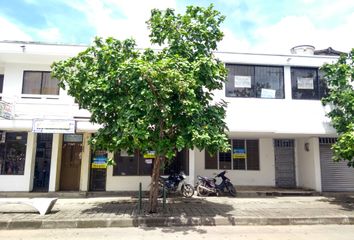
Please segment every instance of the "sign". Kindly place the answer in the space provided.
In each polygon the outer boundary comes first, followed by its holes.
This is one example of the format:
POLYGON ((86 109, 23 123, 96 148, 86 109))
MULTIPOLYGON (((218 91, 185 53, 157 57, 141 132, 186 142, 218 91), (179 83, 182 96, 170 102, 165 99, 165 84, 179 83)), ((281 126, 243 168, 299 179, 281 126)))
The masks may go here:
POLYGON ((261 91, 261 98, 270 98, 274 99, 275 98, 276 90, 272 89, 268 89, 262 88, 261 91))
POLYGON ((145 159, 145 163, 148 164, 152 164, 152 159, 145 159))
POLYGON ((91 168, 98 169, 107 168, 107 161, 108 155, 106 151, 95 151, 94 155, 92 159, 91 168))
POLYGON ((82 143, 83 141, 83 135, 79 134, 64 134, 64 142, 71 142, 82 143))
POLYGON ((55 119, 33 119, 32 128, 32 132, 39 133, 75 133, 76 125, 76 124, 75 120, 55 119))
POLYGON ((155 151, 148 151, 148 152, 144 154, 144 158, 147 159, 151 159, 155 158, 155 151))
POLYGON ((243 148, 234 148, 233 151, 233 159, 237 159, 235 158, 240 159, 240 158, 242 159, 246 159, 247 153, 246 155, 246 150, 243 148))
POLYGON ((297 80, 297 88, 300 89, 309 89, 313 90, 314 88, 314 83, 313 78, 308 78, 298 77, 297 80))
POLYGON ((251 88, 251 76, 236 76, 238 75, 234 76, 234 87, 237 88, 251 88))
POLYGON ((13 113, 13 104, 5 102, 5 101, 0 100, 0 117, 5 119, 9 119, 10 120, 14 118, 13 113))

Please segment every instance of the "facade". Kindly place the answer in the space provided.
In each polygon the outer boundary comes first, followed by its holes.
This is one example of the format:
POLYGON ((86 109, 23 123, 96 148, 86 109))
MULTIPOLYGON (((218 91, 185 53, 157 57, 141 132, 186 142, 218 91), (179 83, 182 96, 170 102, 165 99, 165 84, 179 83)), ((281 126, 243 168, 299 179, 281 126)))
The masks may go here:
MULTIPOLYGON (((347 168, 345 164, 333 164, 330 160, 331 155, 330 144, 335 141, 336 133, 325 114, 327 109, 321 105, 320 98, 327 92, 318 68, 325 62, 330 63, 336 60, 336 56, 305 54, 276 55, 270 54, 226 53, 219 52, 215 55, 225 63, 230 72, 224 89, 215 92, 215 100, 223 99, 228 102, 226 121, 229 129, 228 133, 232 147, 232 151, 211 156, 205 151, 185 150, 177 154, 175 163, 167 168, 163 174, 175 171, 183 170, 187 173, 189 182, 194 183, 197 175, 210 176, 227 168, 230 179, 237 185, 292 187, 302 187, 322 191, 354 191, 354 171, 347 168)), ((79 108, 77 103, 63 89, 59 89, 55 80, 50 79, 50 65, 55 61, 66 59, 85 49, 85 46, 48 44, 28 42, 6 42, 0 42, 0 87, 1 93, 0 118, 0 191, 25 191, 136 191, 140 181, 146 191, 149 187, 153 155, 137 153, 130 155, 124 152, 110 153, 103 151, 92 152, 87 140, 100 127, 89 123, 90 112, 79 108), (114 157, 118 165, 112 167, 104 167, 107 157, 114 157)))

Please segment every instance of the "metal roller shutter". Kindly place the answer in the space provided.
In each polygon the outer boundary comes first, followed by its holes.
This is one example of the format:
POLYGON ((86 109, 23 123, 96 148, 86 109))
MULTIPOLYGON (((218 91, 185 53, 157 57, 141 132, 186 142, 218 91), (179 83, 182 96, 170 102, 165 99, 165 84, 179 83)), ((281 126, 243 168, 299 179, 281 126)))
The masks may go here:
POLYGON ((354 191, 354 169, 347 166, 346 161, 336 162, 335 163, 332 159, 331 141, 328 141, 328 139, 320 139, 320 151, 321 173, 322 191, 354 191))

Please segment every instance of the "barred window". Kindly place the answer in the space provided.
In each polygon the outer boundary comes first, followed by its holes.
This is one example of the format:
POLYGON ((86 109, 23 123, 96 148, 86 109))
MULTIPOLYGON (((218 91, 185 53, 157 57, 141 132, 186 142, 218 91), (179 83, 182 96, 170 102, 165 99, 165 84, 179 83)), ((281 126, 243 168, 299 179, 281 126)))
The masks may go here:
POLYGON ((227 152, 219 152, 214 156, 210 155, 206 149, 205 152, 205 169, 218 169, 249 170, 259 170, 259 140, 232 139, 231 144, 231 151, 227 152))
POLYGON ((246 65, 230 64, 226 64, 227 69, 229 70, 225 89, 226 89, 226 97, 263 98, 269 98, 284 99, 284 72, 283 67, 275 66, 262 66, 246 65))

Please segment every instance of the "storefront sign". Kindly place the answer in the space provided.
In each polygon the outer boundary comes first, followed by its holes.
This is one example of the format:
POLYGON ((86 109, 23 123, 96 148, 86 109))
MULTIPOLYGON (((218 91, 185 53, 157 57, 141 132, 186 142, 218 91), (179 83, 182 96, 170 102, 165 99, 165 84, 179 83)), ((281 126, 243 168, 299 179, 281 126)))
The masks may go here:
POLYGON ((308 89, 313 90, 314 88, 314 82, 313 78, 308 78, 298 77, 297 80, 297 88, 300 89, 308 89))
POLYGON ((245 159, 246 157, 246 153, 245 149, 241 148, 234 148, 233 151, 233 159, 245 159))
POLYGON ((13 113, 13 104, 5 102, 0 100, 0 117, 6 119, 12 119, 14 118, 13 113))
POLYGON ((261 91, 261 98, 270 98, 274 99, 275 98, 276 90, 272 89, 268 89, 262 88, 261 91))
POLYGON ((91 168, 96 168, 94 169, 101 168, 107 168, 107 160, 108 156, 106 152, 107 151, 96 151, 92 159, 91 168))
POLYGON ((33 132, 38 133, 75 133, 76 124, 75 120, 55 119, 33 119, 32 130, 33 132))
POLYGON ((238 75, 234 76, 234 87, 237 88, 251 88, 251 76, 236 76, 238 75))

